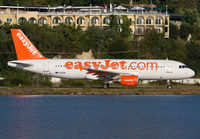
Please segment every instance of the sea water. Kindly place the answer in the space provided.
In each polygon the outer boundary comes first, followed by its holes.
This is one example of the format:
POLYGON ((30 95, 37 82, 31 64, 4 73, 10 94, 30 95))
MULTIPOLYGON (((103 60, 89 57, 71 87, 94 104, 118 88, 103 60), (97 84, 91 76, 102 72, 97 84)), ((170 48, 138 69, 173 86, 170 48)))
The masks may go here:
POLYGON ((200 138, 200 96, 178 96, 172 95, 174 96, 0 96, 0 139, 76 139, 196 139, 200 138))

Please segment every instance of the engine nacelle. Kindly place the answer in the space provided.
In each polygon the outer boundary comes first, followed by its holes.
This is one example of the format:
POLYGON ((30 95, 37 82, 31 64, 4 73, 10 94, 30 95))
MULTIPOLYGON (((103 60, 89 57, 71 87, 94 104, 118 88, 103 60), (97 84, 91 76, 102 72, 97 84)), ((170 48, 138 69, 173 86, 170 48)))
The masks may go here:
POLYGON ((121 78, 121 85, 126 86, 134 87, 138 85, 138 76, 132 75, 122 75, 121 78))

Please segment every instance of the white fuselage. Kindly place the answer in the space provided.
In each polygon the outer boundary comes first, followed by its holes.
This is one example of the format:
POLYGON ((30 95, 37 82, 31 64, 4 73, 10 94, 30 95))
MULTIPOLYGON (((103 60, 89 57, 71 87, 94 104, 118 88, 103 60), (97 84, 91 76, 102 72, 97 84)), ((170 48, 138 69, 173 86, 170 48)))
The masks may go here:
POLYGON ((101 80, 105 79, 92 74, 88 74, 87 68, 93 69, 112 72, 117 73, 120 75, 137 75, 139 80, 172 80, 189 78, 195 75, 194 71, 186 67, 183 63, 175 61, 169 60, 143 60, 135 59, 131 60, 123 59, 69 59, 46 59, 42 60, 23 60, 9 61, 8 64, 10 66, 37 73, 50 76, 62 78, 73 79, 82 79, 101 80), (23 64, 29 64, 32 66, 25 66, 23 64), (16 64, 16 62, 21 63, 23 65, 16 64))

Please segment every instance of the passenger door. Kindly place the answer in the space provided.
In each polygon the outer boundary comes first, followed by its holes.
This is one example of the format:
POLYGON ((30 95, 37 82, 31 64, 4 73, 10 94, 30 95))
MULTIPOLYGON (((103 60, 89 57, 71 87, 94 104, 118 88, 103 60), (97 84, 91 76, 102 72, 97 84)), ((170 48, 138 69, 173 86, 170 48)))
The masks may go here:
POLYGON ((44 61, 43 66, 43 73, 45 74, 49 74, 49 61, 44 61))

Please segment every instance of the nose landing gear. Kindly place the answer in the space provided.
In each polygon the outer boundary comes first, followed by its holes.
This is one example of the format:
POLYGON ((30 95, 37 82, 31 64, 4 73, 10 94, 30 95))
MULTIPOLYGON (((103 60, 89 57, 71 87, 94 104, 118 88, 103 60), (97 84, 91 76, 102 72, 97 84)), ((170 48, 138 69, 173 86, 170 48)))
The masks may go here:
POLYGON ((167 88, 170 89, 172 88, 172 86, 169 79, 168 81, 167 79, 167 88))

